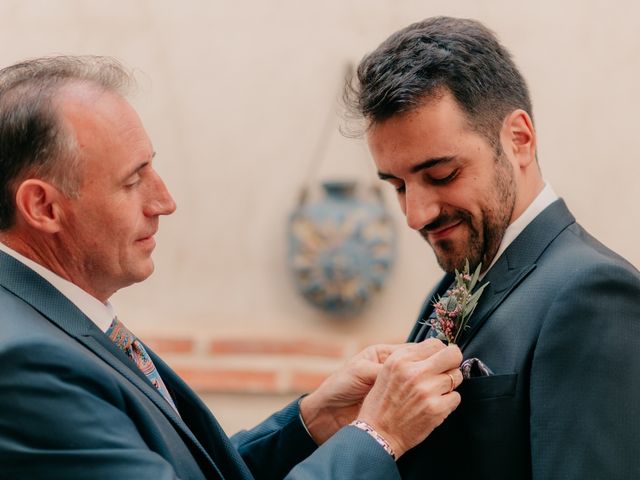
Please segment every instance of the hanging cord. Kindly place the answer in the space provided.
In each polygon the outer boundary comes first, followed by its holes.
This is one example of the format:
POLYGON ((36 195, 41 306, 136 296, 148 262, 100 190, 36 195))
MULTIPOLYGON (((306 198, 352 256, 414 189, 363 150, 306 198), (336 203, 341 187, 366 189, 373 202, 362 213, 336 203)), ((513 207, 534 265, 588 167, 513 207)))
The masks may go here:
MULTIPOLYGON (((337 116, 335 108, 335 103, 332 103, 333 107, 327 111, 321 132, 312 154, 298 199, 298 204, 302 205, 307 202, 312 179, 316 177, 320 166, 326 157, 327 150, 331 139, 335 133, 337 124, 336 122, 337 116)), ((346 66, 343 78, 339 86, 338 93, 342 90, 345 80, 350 79, 354 71, 354 66, 349 62, 346 66)))

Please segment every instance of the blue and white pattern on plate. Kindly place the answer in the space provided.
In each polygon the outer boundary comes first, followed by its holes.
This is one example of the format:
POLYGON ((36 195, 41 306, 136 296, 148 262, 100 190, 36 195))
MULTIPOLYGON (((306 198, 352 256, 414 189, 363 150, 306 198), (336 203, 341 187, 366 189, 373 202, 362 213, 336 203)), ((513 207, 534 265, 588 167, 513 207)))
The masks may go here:
POLYGON ((355 182, 327 182, 323 184, 325 195, 321 200, 302 204, 291 215, 288 228, 289 248, 288 260, 298 289, 310 303, 326 312, 338 315, 352 315, 361 311, 375 293, 381 289, 395 260, 396 252, 396 237, 394 225, 379 195, 356 195, 355 182))

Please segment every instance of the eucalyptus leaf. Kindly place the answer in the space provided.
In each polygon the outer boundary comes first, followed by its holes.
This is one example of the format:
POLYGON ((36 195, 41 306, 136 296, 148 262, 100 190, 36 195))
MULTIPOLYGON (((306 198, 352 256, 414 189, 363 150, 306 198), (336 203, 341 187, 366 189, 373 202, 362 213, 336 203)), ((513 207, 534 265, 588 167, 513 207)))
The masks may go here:
POLYGON ((474 288, 479 278, 481 271, 482 263, 480 263, 477 267, 473 275, 469 288, 471 291, 474 288))
POLYGON ((457 290, 453 295, 450 288, 444 297, 439 297, 434 306, 439 304, 439 308, 446 312, 442 316, 436 312, 436 317, 431 324, 437 335, 436 338, 456 344, 458 338, 462 331, 468 328, 467 321, 473 313, 483 292, 488 284, 486 283, 479 287, 473 294, 471 293, 479 280, 481 269, 481 264, 479 264, 472 275, 470 275, 470 267, 468 259, 465 259, 465 269, 460 273, 456 268, 454 285, 457 290), (450 331, 452 338, 445 334, 443 326, 447 322, 454 321, 454 326, 452 332, 449 325, 446 331, 450 331), (458 308, 459 314, 454 316, 449 314, 458 308), (468 282, 465 278, 469 278, 468 282))

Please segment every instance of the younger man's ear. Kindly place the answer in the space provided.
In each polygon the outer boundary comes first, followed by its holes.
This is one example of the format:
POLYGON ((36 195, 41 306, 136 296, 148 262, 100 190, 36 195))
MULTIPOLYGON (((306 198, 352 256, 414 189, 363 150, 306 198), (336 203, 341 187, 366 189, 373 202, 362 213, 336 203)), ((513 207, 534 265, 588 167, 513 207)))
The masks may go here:
POLYGON ((503 147, 508 156, 516 159, 517 164, 521 167, 525 167, 535 160, 536 156, 536 135, 532 120, 528 114, 523 109, 517 109, 510 113, 504 120, 501 135, 503 147))
POLYGON ((31 178, 23 181, 18 187, 15 196, 17 215, 21 217, 23 221, 33 228, 46 233, 55 233, 59 231, 61 227, 61 203, 65 198, 63 194, 55 187, 46 181, 31 178))

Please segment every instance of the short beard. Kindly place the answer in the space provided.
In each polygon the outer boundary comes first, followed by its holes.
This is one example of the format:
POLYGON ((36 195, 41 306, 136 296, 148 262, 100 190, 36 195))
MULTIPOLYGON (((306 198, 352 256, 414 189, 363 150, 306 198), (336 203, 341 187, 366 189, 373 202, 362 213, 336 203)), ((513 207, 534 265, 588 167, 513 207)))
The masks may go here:
POLYGON ((467 259, 473 272, 478 265, 483 264, 483 272, 487 269, 497 253, 513 213, 516 197, 515 179, 513 168, 501 149, 495 156, 495 173, 492 186, 496 196, 489 198, 489 202, 481 208, 481 217, 475 220, 480 223, 474 226, 473 217, 468 211, 456 209, 452 212, 444 212, 433 222, 422 229, 420 233, 423 237, 432 247, 439 265, 445 272, 452 273, 463 270, 467 259), (429 241, 428 230, 459 220, 468 227, 469 236, 465 251, 456 253, 454 241, 444 240, 437 243, 437 248, 429 241))

